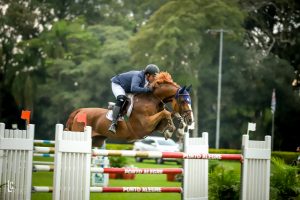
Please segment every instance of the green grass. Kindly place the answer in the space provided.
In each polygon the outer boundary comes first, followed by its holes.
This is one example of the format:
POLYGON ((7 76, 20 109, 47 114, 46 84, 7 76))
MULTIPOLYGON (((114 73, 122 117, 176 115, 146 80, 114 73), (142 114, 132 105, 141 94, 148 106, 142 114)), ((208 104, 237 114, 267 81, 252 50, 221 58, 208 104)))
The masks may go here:
MULTIPOLYGON (((181 182, 167 182, 165 174, 158 175, 144 174, 137 174, 134 180, 130 180, 114 179, 109 180, 109 187, 116 187, 118 186, 123 187, 136 187, 146 186, 153 187, 155 186, 160 187, 181 187, 181 182)), ((91 193, 91 200, 107 199, 112 200, 158 200, 162 199, 167 200, 181 200, 181 194, 177 193, 91 193)), ((143 168, 177 168, 182 167, 174 162, 166 162, 161 165, 155 164, 154 160, 145 160, 141 163, 136 163, 132 157, 127 160, 136 167, 143 168)), ((49 172, 35 172, 33 175, 33 185, 38 186, 52 186, 53 180, 53 173, 49 172)), ((209 160, 210 164, 215 163, 220 163, 226 165, 226 167, 229 167, 240 173, 240 163, 236 162, 228 161, 210 161, 209 160)), ((52 200, 52 194, 50 193, 32 193, 32 200, 52 200)), ((34 160, 50 161, 54 160, 50 158, 40 158, 34 160)))

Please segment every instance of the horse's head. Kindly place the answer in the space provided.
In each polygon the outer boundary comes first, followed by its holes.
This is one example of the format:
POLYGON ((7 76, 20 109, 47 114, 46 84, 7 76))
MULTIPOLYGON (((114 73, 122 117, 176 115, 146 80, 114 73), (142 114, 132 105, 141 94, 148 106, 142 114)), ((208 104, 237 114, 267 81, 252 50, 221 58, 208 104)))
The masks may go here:
POLYGON ((191 125, 193 121, 193 114, 191 104, 191 98, 189 93, 191 88, 191 86, 187 87, 187 89, 185 86, 178 89, 175 96, 175 101, 173 101, 173 105, 174 111, 179 113, 183 118, 185 123, 189 125, 191 125))
POLYGON ((156 75, 154 82, 151 83, 151 87, 152 87, 154 91, 153 92, 154 96, 166 103, 167 102, 172 102, 172 105, 173 111, 179 113, 184 120, 186 124, 191 125, 193 121, 192 111, 191 104, 191 99, 189 94, 191 87, 192 86, 186 87, 181 87, 176 83, 173 80, 170 74, 166 72, 160 72, 160 73, 156 75))

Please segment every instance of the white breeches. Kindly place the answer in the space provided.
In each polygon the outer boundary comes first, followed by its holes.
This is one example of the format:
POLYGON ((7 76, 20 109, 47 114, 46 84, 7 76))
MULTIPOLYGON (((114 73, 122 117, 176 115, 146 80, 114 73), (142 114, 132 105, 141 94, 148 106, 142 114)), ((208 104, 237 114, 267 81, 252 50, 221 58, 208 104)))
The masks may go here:
POLYGON ((112 90, 113 93, 116 98, 118 97, 116 96, 122 95, 126 95, 126 94, 123 88, 118 84, 112 82, 111 84, 112 90))

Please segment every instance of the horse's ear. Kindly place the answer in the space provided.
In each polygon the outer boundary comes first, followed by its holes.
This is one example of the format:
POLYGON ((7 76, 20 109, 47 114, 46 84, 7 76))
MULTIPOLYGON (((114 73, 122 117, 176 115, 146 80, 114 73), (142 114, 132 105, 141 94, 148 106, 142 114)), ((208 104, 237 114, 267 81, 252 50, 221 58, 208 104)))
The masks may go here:
POLYGON ((186 90, 190 93, 192 89, 192 85, 189 85, 186 90))
POLYGON ((179 91, 179 94, 181 94, 185 91, 186 87, 187 86, 183 86, 179 91))

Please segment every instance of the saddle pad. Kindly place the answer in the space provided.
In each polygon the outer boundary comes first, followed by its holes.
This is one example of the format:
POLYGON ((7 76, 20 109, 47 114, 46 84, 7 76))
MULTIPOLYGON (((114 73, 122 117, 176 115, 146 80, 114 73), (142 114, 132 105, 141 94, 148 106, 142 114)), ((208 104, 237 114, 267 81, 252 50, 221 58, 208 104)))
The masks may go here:
MULTIPOLYGON (((127 110, 126 116, 129 118, 133 109, 133 99, 134 95, 132 94, 128 94, 126 95, 130 100, 130 104, 127 110)), ((112 110, 109 110, 106 115, 106 118, 110 120, 111 122, 112 120, 112 112, 113 114, 112 110)), ((116 103, 109 102, 109 109, 112 109, 115 104, 116 103)), ((124 119, 124 117, 120 117, 119 116, 118 121, 123 121, 124 119)))
MULTIPOLYGON (((113 113, 112 110, 109 110, 106 115, 106 118, 111 121, 112 121, 113 117, 112 116, 113 113)), ((120 117, 119 116, 118 121, 123 121, 124 119, 124 117, 120 117)))

